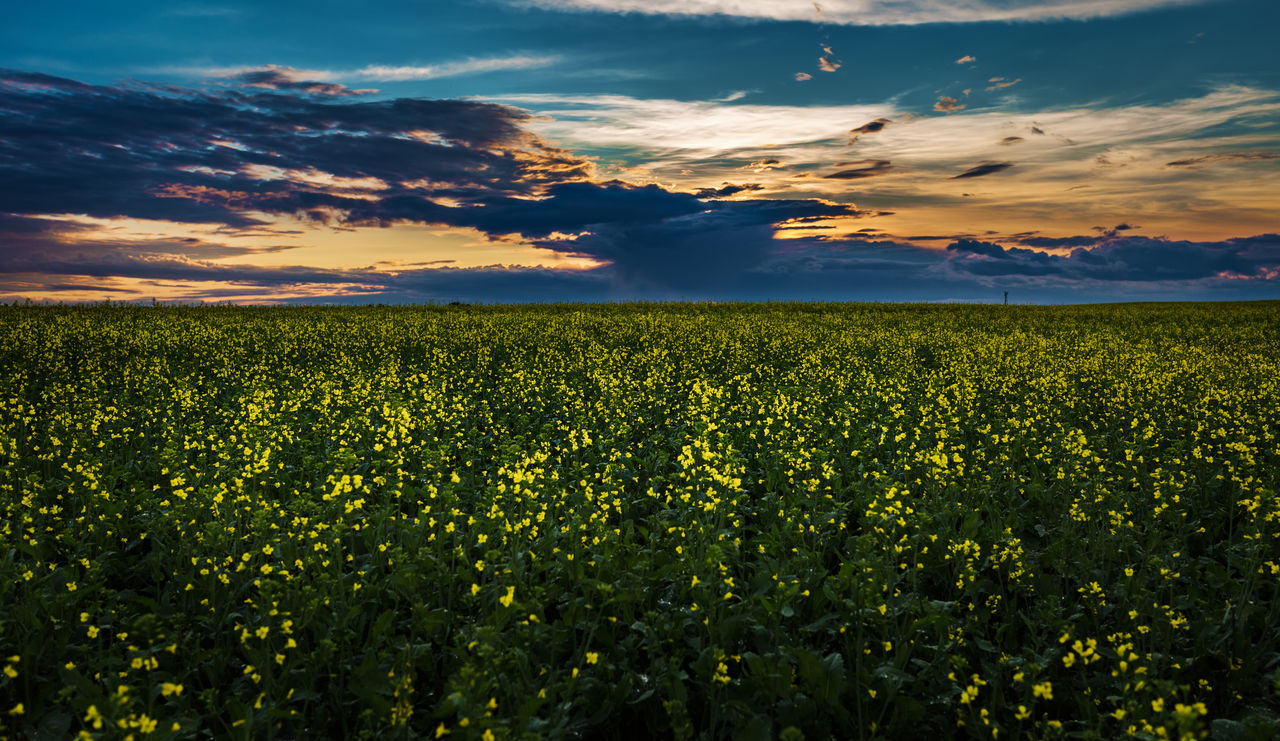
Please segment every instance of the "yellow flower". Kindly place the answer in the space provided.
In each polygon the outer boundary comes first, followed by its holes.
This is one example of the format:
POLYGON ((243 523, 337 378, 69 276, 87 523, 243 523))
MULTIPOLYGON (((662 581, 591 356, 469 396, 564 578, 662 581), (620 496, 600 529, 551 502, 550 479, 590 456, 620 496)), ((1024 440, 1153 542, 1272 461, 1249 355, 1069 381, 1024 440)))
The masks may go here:
POLYGON ((184 689, 183 685, 165 682, 161 685, 162 696, 180 695, 184 689))
POLYGON ((10 715, 23 715, 25 712, 24 704, 20 702, 13 707, 9 712, 10 715))
POLYGON ((450 732, 447 728, 443 722, 440 723, 435 731, 435 738, 439 739, 444 736, 449 734, 450 732))
POLYGON ((509 586, 505 595, 499 599, 500 603, 505 607, 509 607, 512 603, 514 598, 515 589, 513 586, 509 586))
POLYGON ((90 625, 87 629, 87 634, 89 638, 96 638, 100 632, 98 627, 90 625))
POLYGON ((587 664, 596 664, 598 661, 599 654, 596 652, 586 652, 586 660, 587 664))

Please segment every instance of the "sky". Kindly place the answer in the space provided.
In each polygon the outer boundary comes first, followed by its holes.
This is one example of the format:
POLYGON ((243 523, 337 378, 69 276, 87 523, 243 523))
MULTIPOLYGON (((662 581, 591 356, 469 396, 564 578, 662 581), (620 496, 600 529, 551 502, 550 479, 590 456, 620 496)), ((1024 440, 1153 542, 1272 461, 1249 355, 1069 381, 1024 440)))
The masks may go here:
POLYGON ((1025 303, 1280 299, 1280 4, 1272 0, 491 0, 68 2, 13 4, 0 27, 0 300, 233 302, 259 304, 714 300, 969 301, 1025 303))

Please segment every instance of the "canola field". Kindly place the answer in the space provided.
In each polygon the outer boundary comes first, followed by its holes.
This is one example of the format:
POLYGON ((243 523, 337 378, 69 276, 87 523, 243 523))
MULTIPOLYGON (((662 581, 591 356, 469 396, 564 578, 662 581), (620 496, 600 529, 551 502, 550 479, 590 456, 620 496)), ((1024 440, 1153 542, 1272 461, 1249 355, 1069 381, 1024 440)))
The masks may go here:
POLYGON ((61 739, 564 738, 794 739, 853 738, 1275 738, 1280 724, 1280 303, 1044 307, 772 304, 354 308, 0 307, 0 737, 61 739))

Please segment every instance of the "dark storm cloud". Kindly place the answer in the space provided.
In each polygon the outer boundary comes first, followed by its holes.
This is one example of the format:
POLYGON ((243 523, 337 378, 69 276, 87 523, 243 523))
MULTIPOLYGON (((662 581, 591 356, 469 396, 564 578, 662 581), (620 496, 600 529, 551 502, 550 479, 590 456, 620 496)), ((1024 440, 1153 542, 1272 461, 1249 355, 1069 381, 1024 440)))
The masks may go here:
POLYGON ((1059 248, 1093 246, 1104 238, 1102 236, 1078 235, 1077 236, 1061 237, 1025 237, 1018 240, 1020 244, 1032 247, 1051 248, 1059 248))
MULTIPOLYGON (((405 99, 358 101, 279 90, 268 92, 91 86, 65 79, 8 71, 0 74, 0 202, 15 216, 0 228, 27 232, 21 249, 0 250, 3 271, 143 279, 245 282, 256 286, 318 284, 384 285, 392 279, 377 273, 289 268, 234 267, 207 261, 237 254, 235 248, 196 238, 115 243, 81 223, 33 224, 39 214, 78 214, 212 223, 243 230, 265 228, 252 213, 295 215, 339 228, 413 223, 474 228, 495 239, 513 235, 550 250, 593 257, 611 264, 608 276, 622 285, 664 287, 722 283, 758 264, 774 250, 775 227, 814 219, 865 215, 851 206, 804 200, 715 200, 759 186, 730 184, 692 194, 618 182, 594 182, 587 160, 544 143, 522 128, 530 115, 504 106, 478 102, 405 99)), ((279 86, 279 77, 264 74, 243 79, 279 86)))
POLYGON ((507 107, 481 102, 403 99, 362 102, 313 98, 297 94, 181 90, 172 88, 91 86, 61 78, 7 70, 0 72, 0 204, 13 213, 73 213, 243 225, 256 223, 246 210, 289 212, 320 208, 340 209, 354 201, 350 187, 324 184, 324 177, 374 181, 366 190, 383 197, 435 195, 461 199, 534 194, 546 183, 585 178, 590 170, 585 161, 539 142, 521 128, 529 115, 507 107))
POLYGON ((1014 166, 1013 163, 1005 162, 986 162, 973 167, 951 178, 952 179, 959 179, 979 177, 997 173, 1008 169, 1014 166))
POLYGON ((1138 237, 1121 238, 1062 256, 975 240, 959 240, 943 251, 874 237, 774 241, 769 226, 778 215, 749 202, 746 207, 704 211, 652 223, 607 226, 600 233, 548 245, 555 249, 593 255, 613 262, 587 270, 510 267, 328 270, 302 266, 265 267, 204 262, 164 255, 88 254, 45 259, 36 254, 21 264, 5 264, 22 272, 0 271, 0 294, 102 290, 123 298, 145 298, 146 287, 131 295, 112 281, 121 277, 179 287, 193 283, 179 298, 205 300, 298 290, 307 296, 289 301, 417 303, 449 300, 517 302, 657 299, 782 300, 999 300, 1002 290, 1013 288, 1018 302, 1063 302, 1176 298, 1262 298, 1275 296, 1275 273, 1280 270, 1280 234, 1205 243, 1188 243, 1138 237), (634 247, 643 242, 651 248, 641 254, 634 247))
POLYGON ((806 223, 827 218, 864 216, 852 206, 814 201, 752 200, 702 203, 700 208, 662 219, 636 220, 629 223, 614 221, 590 226, 590 232, 575 239, 534 241, 538 246, 609 262, 615 278, 625 290, 650 290, 663 288, 677 290, 717 289, 733 285, 744 271, 756 268, 778 249, 774 236, 777 224, 806 223))
MULTIPOLYGON (((10 212, 20 214, 65 213, 219 223, 240 227, 258 225, 250 213, 295 214, 333 225, 388 225, 403 222, 473 227, 491 235, 517 234, 534 239, 604 224, 656 222, 713 208, 699 197, 717 197, 758 187, 732 185, 696 195, 616 182, 592 183, 587 160, 542 142, 522 128, 530 114, 509 107, 470 101, 402 99, 375 101, 323 100, 285 92, 196 91, 170 88, 89 86, 70 80, 15 71, 0 72, 0 200, 10 212)), ((805 202, 770 202, 768 213, 782 220, 807 213, 805 202)))
POLYGON ((1091 248, 1078 247, 1065 257, 1032 250, 969 240, 955 242, 946 249, 954 258, 948 263, 951 269, 965 274, 987 276, 1049 276, 1070 280, 1154 282, 1203 280, 1213 278, 1262 280, 1271 283, 1280 269, 1280 235, 1270 234, 1215 242, 1175 241, 1143 237, 1112 238, 1091 248))
POLYGON ((872 177, 887 174, 895 169, 889 160, 863 160, 854 162, 840 163, 836 166, 846 166, 853 165, 854 167, 842 170, 823 176, 826 179, 842 179, 846 180, 872 177))

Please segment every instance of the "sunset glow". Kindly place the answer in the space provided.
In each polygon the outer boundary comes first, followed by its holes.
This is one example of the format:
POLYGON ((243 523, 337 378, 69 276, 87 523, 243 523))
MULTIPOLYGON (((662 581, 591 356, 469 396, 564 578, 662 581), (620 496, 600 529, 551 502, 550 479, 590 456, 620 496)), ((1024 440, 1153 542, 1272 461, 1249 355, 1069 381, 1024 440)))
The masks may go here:
POLYGON ((347 10, 229 2, 213 4, 93 6, 71 15, 34 6, 14 10, 0 41, 0 299, 58 301, 412 302, 685 299, 994 300, 1007 290, 1024 302, 1280 298, 1280 73, 1266 32, 1280 24, 1280 10, 1268 0, 1035 0, 967 2, 632 2, 628 0, 505 0, 482 3, 390 3, 353 15, 347 10))

